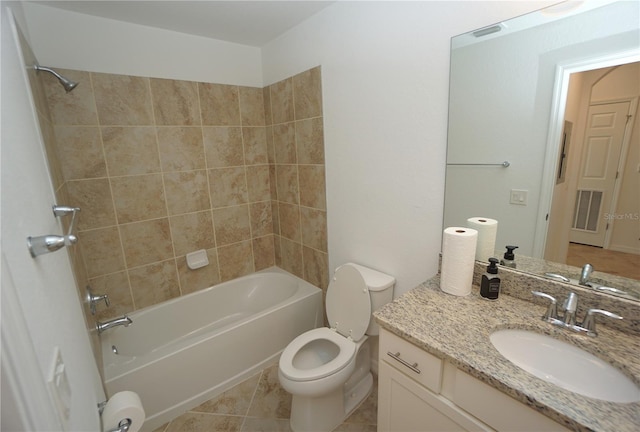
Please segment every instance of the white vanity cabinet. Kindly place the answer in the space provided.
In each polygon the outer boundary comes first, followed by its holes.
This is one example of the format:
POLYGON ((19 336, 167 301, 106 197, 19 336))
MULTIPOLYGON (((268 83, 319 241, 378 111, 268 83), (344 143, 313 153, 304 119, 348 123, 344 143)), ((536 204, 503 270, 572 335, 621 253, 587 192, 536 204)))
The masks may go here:
POLYGON ((566 428, 534 410, 460 370, 451 364, 423 350, 403 339, 381 328, 379 354, 378 432, 455 431, 569 431, 566 428))

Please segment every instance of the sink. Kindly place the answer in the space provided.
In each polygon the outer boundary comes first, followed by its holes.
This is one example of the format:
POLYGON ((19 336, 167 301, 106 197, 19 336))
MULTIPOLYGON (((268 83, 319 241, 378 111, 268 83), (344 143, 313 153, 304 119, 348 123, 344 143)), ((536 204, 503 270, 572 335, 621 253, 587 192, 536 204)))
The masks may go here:
POLYGON ((640 401, 640 388, 630 379, 610 364, 572 345, 542 334, 529 331, 508 329, 494 332, 490 335, 490 341, 501 354, 515 365, 541 379, 578 394, 596 399, 620 403, 627 403, 640 401))

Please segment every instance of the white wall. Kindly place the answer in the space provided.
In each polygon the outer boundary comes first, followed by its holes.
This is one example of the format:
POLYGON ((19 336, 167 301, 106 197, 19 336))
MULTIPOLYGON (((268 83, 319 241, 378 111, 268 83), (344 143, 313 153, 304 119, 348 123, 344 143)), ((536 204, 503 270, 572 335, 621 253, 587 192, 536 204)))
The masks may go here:
MULTIPOLYGON (((408 290, 436 273, 441 240, 447 120, 450 37, 543 7, 557 1, 490 2, 480 1, 462 2, 456 1, 390 2, 337 2, 262 48, 261 81, 266 85, 318 65, 322 65, 330 268, 350 260, 393 274, 398 280, 396 295, 408 290)), ((231 63, 233 78, 219 69, 228 58, 211 54, 206 64, 200 65, 182 51, 207 57, 207 48, 192 50, 185 35, 60 11, 36 4, 25 9, 37 56, 43 64, 67 68, 115 73, 252 85, 239 69, 241 61, 231 63), (201 76, 199 69, 207 69, 206 77, 201 76)), ((210 52, 215 53, 216 44, 211 42, 210 52)), ((241 57, 244 51, 234 53, 241 57)))
POLYGON ((32 40, 32 47, 40 63, 47 66, 96 72, 219 83, 257 87, 262 87, 261 54, 258 48, 165 30, 86 15, 32 3, 25 3, 24 8, 32 40))
POLYGON ((334 268, 343 262, 354 261, 394 275, 398 280, 395 295, 405 292, 436 273, 441 241, 446 145, 450 38, 455 35, 542 7, 541 2, 338 2, 263 48, 263 69, 266 83, 270 83, 318 64, 322 64, 330 267, 334 268))

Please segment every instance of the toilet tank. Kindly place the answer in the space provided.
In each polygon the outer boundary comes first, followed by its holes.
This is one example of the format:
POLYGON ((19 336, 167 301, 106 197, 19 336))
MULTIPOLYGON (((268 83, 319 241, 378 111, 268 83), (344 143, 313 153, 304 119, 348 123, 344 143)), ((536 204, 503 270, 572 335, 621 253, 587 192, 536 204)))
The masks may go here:
MULTIPOLYGON (((360 272, 369 291, 371 303, 371 311, 372 313, 393 299, 393 288, 395 284, 395 278, 386 274, 360 265, 351 263, 351 265, 360 272)), ((368 335, 379 335, 379 326, 371 315, 369 325, 365 333, 368 335)))

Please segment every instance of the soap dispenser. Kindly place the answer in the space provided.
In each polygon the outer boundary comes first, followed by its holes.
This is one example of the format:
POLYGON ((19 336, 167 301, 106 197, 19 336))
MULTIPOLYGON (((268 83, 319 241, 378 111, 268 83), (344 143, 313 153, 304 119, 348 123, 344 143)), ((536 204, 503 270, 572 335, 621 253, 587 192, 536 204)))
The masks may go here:
POLYGON ((489 265, 486 272, 482 276, 481 284, 480 289, 480 294, 483 298, 491 300, 495 300, 498 298, 500 289, 500 279, 497 275, 498 273, 498 269, 497 265, 499 261, 495 258, 489 258, 489 265))
POLYGON ((510 245, 506 246, 507 251, 504 254, 503 258, 500 262, 500 264, 506 267, 516 268, 516 264, 515 260, 514 249, 518 248, 518 246, 508 246, 510 245))

